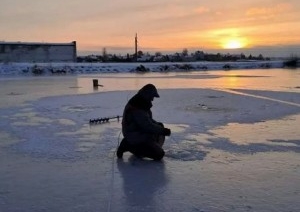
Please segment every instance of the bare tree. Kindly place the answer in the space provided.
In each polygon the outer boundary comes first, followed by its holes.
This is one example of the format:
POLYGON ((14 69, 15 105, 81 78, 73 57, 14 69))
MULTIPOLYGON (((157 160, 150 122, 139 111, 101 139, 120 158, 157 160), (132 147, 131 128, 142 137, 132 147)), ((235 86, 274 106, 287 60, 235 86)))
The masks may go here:
POLYGON ((186 48, 184 48, 182 52, 182 56, 188 56, 188 49, 186 48))

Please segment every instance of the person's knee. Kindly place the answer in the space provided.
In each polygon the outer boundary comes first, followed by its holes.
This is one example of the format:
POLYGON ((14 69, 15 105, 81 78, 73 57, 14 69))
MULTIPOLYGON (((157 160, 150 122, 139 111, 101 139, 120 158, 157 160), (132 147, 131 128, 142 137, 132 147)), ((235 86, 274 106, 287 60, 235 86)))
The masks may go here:
POLYGON ((160 150, 162 151, 156 152, 158 153, 154 155, 156 156, 153 157, 153 159, 158 161, 162 159, 163 158, 165 154, 164 150, 160 150))

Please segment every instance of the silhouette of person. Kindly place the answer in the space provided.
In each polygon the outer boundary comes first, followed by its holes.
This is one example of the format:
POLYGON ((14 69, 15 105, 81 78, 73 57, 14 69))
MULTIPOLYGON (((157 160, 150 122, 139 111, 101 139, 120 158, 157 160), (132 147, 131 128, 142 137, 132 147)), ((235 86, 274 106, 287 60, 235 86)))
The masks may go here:
POLYGON ((164 157, 165 153, 162 147, 165 140, 165 136, 170 136, 171 130, 165 127, 161 122, 155 121, 152 117, 152 113, 151 108, 154 97, 160 98, 156 88, 153 84, 147 84, 140 89, 137 94, 136 94, 129 100, 124 109, 123 115, 122 126, 122 131, 124 138, 121 142, 118 148, 117 153, 118 158, 122 158, 124 152, 128 151, 140 158, 147 157, 156 160, 160 160, 164 157))

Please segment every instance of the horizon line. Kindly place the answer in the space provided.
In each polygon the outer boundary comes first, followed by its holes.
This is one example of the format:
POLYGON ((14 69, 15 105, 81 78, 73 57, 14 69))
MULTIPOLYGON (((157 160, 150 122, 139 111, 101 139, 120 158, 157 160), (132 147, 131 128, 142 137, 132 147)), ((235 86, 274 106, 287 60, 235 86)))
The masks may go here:
MULTIPOLYGON (((257 55, 261 54, 267 57, 288 57, 296 55, 296 56, 300 55, 300 44, 298 45, 289 45, 267 46, 259 46, 248 48, 223 49, 213 48, 210 49, 197 47, 183 48, 182 49, 178 48, 174 48, 170 49, 146 47, 142 48, 140 46, 139 51, 146 53, 154 53, 159 52, 163 54, 170 54, 179 53, 186 49, 190 52, 202 51, 205 53, 240 54, 250 54, 257 55)), ((133 54, 135 53, 134 47, 126 47, 108 46, 106 47, 99 47, 99 50, 94 49, 90 50, 86 49, 77 49, 78 55, 83 55, 81 56, 92 54, 102 54, 104 48, 108 54, 116 54, 120 55, 133 54)))

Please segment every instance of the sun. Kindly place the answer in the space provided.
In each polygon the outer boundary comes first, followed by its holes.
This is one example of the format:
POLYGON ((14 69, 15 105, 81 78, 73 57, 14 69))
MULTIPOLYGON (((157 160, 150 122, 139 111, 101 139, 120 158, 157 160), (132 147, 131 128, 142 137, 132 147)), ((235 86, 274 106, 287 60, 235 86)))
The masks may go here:
POLYGON ((237 49, 245 47, 246 43, 241 39, 237 38, 231 38, 233 39, 228 39, 223 42, 222 43, 222 47, 225 49, 237 49))
POLYGON ((242 46, 241 42, 240 42, 237 40, 229 40, 224 46, 224 48, 229 49, 235 49, 242 48, 242 46))

